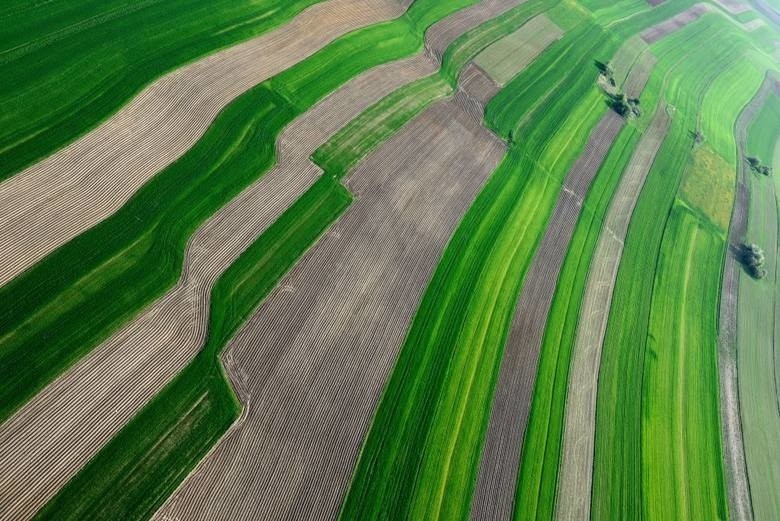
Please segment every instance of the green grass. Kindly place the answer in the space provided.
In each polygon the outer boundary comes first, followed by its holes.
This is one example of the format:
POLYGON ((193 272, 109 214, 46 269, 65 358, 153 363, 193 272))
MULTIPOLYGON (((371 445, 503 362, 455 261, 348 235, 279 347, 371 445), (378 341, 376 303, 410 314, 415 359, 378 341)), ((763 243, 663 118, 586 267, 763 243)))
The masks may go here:
POLYGON ((620 34, 630 35, 664 13, 629 22, 614 39, 575 11, 571 18, 580 17, 580 25, 568 21, 569 32, 507 86, 488 106, 487 123, 501 134, 513 139, 508 156, 490 179, 451 240, 419 308, 368 435, 342 511, 343 519, 386 517, 411 518, 467 518, 499 362, 520 286, 561 186, 562 179, 582 149, 589 133, 607 108, 595 82, 594 56, 608 60, 622 43, 620 34))
POLYGON ((559 460, 562 440, 569 368, 581 303, 591 260, 612 195, 641 135, 637 127, 630 125, 624 128, 616 140, 584 202, 582 215, 578 221, 562 267, 549 315, 541 351, 529 421, 526 430, 517 487, 515 519, 552 519, 554 515, 559 460))
POLYGON ((153 178, 115 214, 57 250, 0 290, 0 400, 0 420, 4 419, 58 375, 174 284, 180 275, 186 241, 202 222, 270 168, 274 161, 274 141, 283 127, 321 98, 358 73, 379 64, 411 54, 422 47, 422 29, 412 33, 411 27, 426 27, 436 19, 477 0, 460 0, 443 4, 429 0, 418 0, 401 19, 349 33, 299 64, 246 93, 225 108, 200 141, 180 159, 153 178))
MULTIPOLYGON (((777 435, 780 431, 780 394, 777 380, 780 358, 778 351, 780 329, 777 313, 777 300, 780 295, 780 273, 777 260, 780 249, 778 242, 779 213, 777 183, 777 174, 780 163, 775 157, 775 180, 752 173, 748 168, 746 172, 749 190, 748 225, 744 241, 757 243, 765 252, 767 276, 761 280, 754 279, 744 271, 740 271, 738 307, 737 347, 739 392, 744 444, 753 510, 756 519, 770 519, 780 511, 780 494, 776 485, 780 477, 780 448, 777 435)), ((771 94, 748 129, 747 153, 770 163, 780 140, 780 130, 777 125, 780 115, 780 97, 771 94)))
POLYGON ((667 222, 655 276, 642 385, 635 390, 642 404, 641 455, 642 487, 642 515, 644 519, 728 519, 722 463, 717 355, 718 311, 722 262, 725 240, 697 215, 680 205, 675 205, 667 222))
MULTIPOLYGON (((333 175, 325 175, 219 278, 212 295, 208 342, 195 360, 125 427, 41 512, 40 518, 72 519, 89 518, 144 518, 160 504, 226 429, 238 413, 238 405, 215 359, 221 348, 280 278, 350 202, 350 196, 333 175), (112 498, 111 504, 105 501, 106 496, 112 498)), ((295 89, 289 88, 284 91, 291 101, 311 98, 294 96, 295 89)), ((430 13, 422 12, 421 20, 430 19, 430 13)), ((308 80, 306 85, 320 85, 324 83, 308 80)), ((320 70, 310 67, 303 70, 320 70)))
POLYGON ((13 0, 0 7, 0 76, 9 80, 0 83, 0 179, 5 179, 24 167, 63 146, 105 119, 156 77, 217 49, 251 38, 287 21, 316 0, 217 0, 206 3, 196 0, 148 0, 129 3, 121 0, 77 0, 69 2, 48 2, 43 6, 13 0))
MULTIPOLYGON (((718 328, 709 322, 718 306, 718 289, 723 244, 711 237, 697 236, 694 251, 703 256, 701 266, 707 266, 686 279, 654 288, 655 270, 678 251, 689 247, 684 230, 669 231, 664 243, 666 223, 677 226, 681 209, 675 202, 682 175, 691 158, 692 142, 690 131, 703 127, 710 146, 726 157, 733 157, 733 132, 730 147, 726 136, 747 96, 757 88, 758 71, 746 58, 751 45, 744 35, 718 15, 706 15, 697 22, 652 46, 659 59, 658 72, 648 86, 649 99, 657 99, 663 90, 665 99, 676 108, 675 116, 639 199, 628 232, 616 284, 602 356, 598 394, 592 513, 594 519, 634 519, 640 516, 664 518, 674 508, 686 508, 694 515, 709 507, 704 517, 726 515, 722 476, 715 480, 708 472, 722 473, 717 402, 718 385, 717 372, 709 370, 718 328), (665 405, 671 408, 688 407, 691 401, 701 400, 700 418, 710 423, 690 428, 692 439, 677 431, 678 439, 665 447, 682 449, 688 459, 688 479, 702 479, 700 488, 689 489, 690 482, 681 482, 682 474, 648 473, 645 468, 659 468, 661 455, 652 439, 643 437, 643 432, 673 432, 667 423, 650 424, 646 414, 669 396, 682 397, 665 405), (680 352, 670 348, 679 330, 669 323, 665 329, 655 323, 657 332, 651 338, 651 309, 660 309, 664 302, 681 299, 679 294, 668 293, 686 286, 705 291, 699 310, 691 302, 676 310, 690 321, 689 329, 707 328, 697 345, 701 351, 686 349, 680 352), (682 372, 701 367, 699 387, 675 388, 676 382, 656 377, 655 371, 671 365, 682 372), (714 51, 679 59, 673 50, 681 45, 706 46, 714 51), (657 346, 665 346, 663 365, 652 356, 661 356, 657 346), (651 393, 646 387, 654 377, 656 384, 651 393), (699 323, 689 315, 702 314, 699 323), (677 495, 670 498, 670 486, 677 495)), ((700 225, 717 238, 718 230, 712 223, 701 221, 700 225)), ((675 510, 676 515, 685 516, 686 510, 675 510)))
POLYGON ((212 295, 208 339, 204 348, 192 362, 91 460, 38 514, 37 519, 146 519, 156 510, 236 418, 240 408, 216 358, 223 346, 286 272, 351 201, 349 193, 332 176, 323 176, 260 237, 216 282, 212 295))

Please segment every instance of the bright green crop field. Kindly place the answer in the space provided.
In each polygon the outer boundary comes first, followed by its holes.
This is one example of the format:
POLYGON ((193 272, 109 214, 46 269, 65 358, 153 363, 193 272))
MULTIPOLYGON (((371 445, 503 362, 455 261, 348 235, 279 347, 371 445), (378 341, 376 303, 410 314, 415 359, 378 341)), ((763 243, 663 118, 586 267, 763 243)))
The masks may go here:
MULTIPOLYGON (((306 405, 344 412, 327 429, 353 441, 326 454, 313 454, 267 432, 244 432, 241 436, 269 436, 279 467, 295 464, 299 504, 286 512, 322 512, 323 497, 339 496, 329 519, 457 520, 473 518, 482 498, 486 440, 492 439, 497 397, 524 405, 498 471, 503 518, 541 520, 561 518, 560 504, 574 497, 593 520, 729 519, 735 474, 724 456, 730 450, 745 451, 750 508, 756 521, 780 519, 780 262, 780 27, 749 4, 734 16, 717 4, 647 44, 643 35, 700 4, 693 0, 535 0, 500 3, 494 0, 379 0, 405 14, 342 34, 226 105, 189 150, 150 178, 122 207, 0 288, 0 519, 149 519, 205 462, 229 429, 251 429, 245 401, 265 399, 236 392, 220 355, 291 271, 362 195, 343 179, 436 104, 476 117, 461 105, 460 74, 470 66, 495 95, 484 104, 480 130, 506 147, 505 155, 475 196, 419 290, 420 301, 402 303, 409 311, 395 346, 375 337, 372 344, 397 356, 381 373, 377 391, 325 405, 307 394, 306 405), (289 202, 208 289, 205 343, 181 371, 158 383, 163 388, 126 423, 95 416, 95 431, 116 433, 93 447, 62 479, 62 465, 49 477, 46 466, 68 456, 68 433, 51 429, 58 454, 44 453, 17 435, 55 420, 47 394, 68 370, 87 367, 102 345, 175 287, 184 271, 188 242, 206 222, 283 162, 295 146, 284 129, 358 76, 381 65, 412 57, 431 60, 430 69, 371 102, 302 159, 317 175, 303 188, 288 187, 289 202), (721 292, 727 255, 741 247, 728 241, 740 169, 746 169, 748 198, 746 242, 761 246, 766 277, 751 276, 742 258, 737 303, 737 380, 743 447, 724 446, 724 384, 719 363, 721 292), (607 218, 634 157, 640 157, 655 113, 664 109, 671 119, 632 207, 626 237, 615 237, 607 218), (568 399, 588 391, 596 403, 588 418, 587 467, 577 476, 590 495, 565 497, 570 443, 568 399), (598 240, 606 233, 622 242, 608 311, 595 318, 585 310, 598 240), (578 327, 597 319, 607 326, 596 364, 597 384, 583 391, 575 384, 578 327), (518 302, 548 310, 520 354, 521 370, 506 365, 508 338, 524 308, 518 302), (745 153, 771 168, 765 176, 750 169, 737 144, 739 116, 765 81, 776 83, 747 126, 745 153), (593 175, 573 215, 553 213, 573 190, 566 178, 575 165, 593 175), (431 26, 444 20, 450 43, 441 57, 427 51, 431 26), (17 465, 34 470, 42 486, 28 493, 11 480, 17 465), (334 474, 332 482, 308 483, 306 471, 319 464, 334 474), (640 72, 649 78, 637 99, 620 96, 640 72), (524 396, 502 395, 502 382, 521 379, 524 396), (621 125, 608 137, 594 132, 613 117, 621 125), (597 139, 607 154, 582 166, 597 139), (565 218, 571 236, 551 236, 565 218), (535 291, 545 292, 540 303, 521 298, 535 291), (748 32, 744 23, 764 21, 748 32), (491 16, 473 18, 486 7, 491 16)), ((262 34, 280 31, 313 4, 332 11, 334 21, 368 8, 354 0, 45 0, 7 0, 0 11, 0 194, 5 181, 108 121, 137 94, 160 77, 262 34)), ((310 335, 338 335, 349 345, 361 332, 337 330, 323 321, 304 325, 310 335)), ((308 429, 305 410, 290 410, 272 420, 289 429, 308 429)), ((378 309, 356 310, 367 321, 396 328, 397 318, 378 309)), ((270 474, 249 455, 233 462, 251 475, 270 474)), ((269 49, 267 60, 286 60, 300 52, 294 46, 269 49)), ((403 200, 394 209, 416 224, 429 226, 403 200)), ((335 378, 370 379, 344 363, 335 378)), ((354 281, 369 303, 373 281, 354 281)), ((314 394, 297 381, 291 392, 314 394)), ((25 238, 0 236, 0 245, 25 238)))

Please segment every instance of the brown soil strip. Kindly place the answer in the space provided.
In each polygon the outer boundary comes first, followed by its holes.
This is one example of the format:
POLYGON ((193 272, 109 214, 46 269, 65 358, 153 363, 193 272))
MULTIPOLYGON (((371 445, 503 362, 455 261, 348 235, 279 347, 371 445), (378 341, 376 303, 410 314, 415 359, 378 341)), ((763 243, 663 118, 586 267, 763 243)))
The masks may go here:
POLYGON ((168 74, 151 84, 107 121, 75 142, 46 159, 0 184, 0 285, 7 282, 56 248, 114 213, 148 180, 187 151, 203 134, 222 108, 245 91, 309 56, 343 34, 355 29, 400 16, 404 12, 397 2, 389 0, 328 0, 306 9, 291 22, 264 35, 209 56, 168 74))
POLYGON ((472 62, 470 62, 463 71, 460 76, 457 89, 454 95, 454 99, 466 113, 470 115, 477 121, 482 121, 484 113, 484 108, 489 100, 499 92, 500 88, 485 72, 472 62))
MULTIPOLYGON (((608 151, 624 124, 624 120, 612 111, 608 111, 593 130, 584 150, 568 173, 542 239, 524 281, 502 360, 472 508, 472 519, 512 519, 521 451, 534 387, 540 349, 551 304, 561 267, 587 192, 608 151)), ((650 68, 638 67, 630 74, 649 75, 650 68)), ((629 78, 628 83, 643 84, 647 81, 629 78)))
POLYGON ((448 239, 482 185, 504 155, 503 143, 481 127, 452 100, 435 104, 364 161, 346 182, 357 196, 356 202, 293 270, 244 327, 227 350, 228 367, 247 409, 241 419, 158 514, 157 518, 210 519, 218 515, 233 519, 333 519, 337 514, 374 411, 407 330, 448 239))
POLYGON ((745 149, 747 129, 773 90, 778 88, 775 81, 768 76, 756 95, 740 114, 735 127, 738 152, 738 168, 736 190, 728 237, 729 246, 726 256, 721 294, 719 349, 720 396, 722 439, 730 518, 736 520, 749 520, 753 518, 742 435, 739 396, 736 344, 737 336, 737 320, 740 262, 737 255, 747 229, 747 214, 749 206, 748 181, 745 177, 750 174, 743 160, 745 149))
POLYGON ((641 33, 641 37, 646 43, 651 44, 697 20, 703 15, 712 10, 712 6, 708 4, 698 3, 672 17, 649 28, 641 33))
MULTIPOLYGON (((205 223, 189 240, 181 279, 173 289, 45 389, 0 427, 0 502, 4 507, 0 519, 28 518, 51 497, 195 355, 203 344, 208 318, 210 291, 217 277, 311 185, 322 172, 308 160, 310 155, 337 131, 369 106, 399 87, 435 72, 440 65, 423 53, 413 57, 377 67, 354 79, 289 125, 281 134, 277 143, 277 166, 248 188, 205 223)), ((452 15, 431 27, 427 34, 437 34, 455 24, 462 28, 452 38, 516 5, 515 0, 491 0, 452 15)))
POLYGON ((668 129, 671 117, 671 109, 663 107, 657 111, 652 123, 640 141, 612 199, 590 266, 582 303, 572 356, 565 416, 565 425, 559 474, 556 513, 558 519, 588 519, 590 515, 593 453, 595 434, 597 384, 602 345, 607 325, 613 290, 623 249, 623 243, 634 208, 645 181, 668 129))

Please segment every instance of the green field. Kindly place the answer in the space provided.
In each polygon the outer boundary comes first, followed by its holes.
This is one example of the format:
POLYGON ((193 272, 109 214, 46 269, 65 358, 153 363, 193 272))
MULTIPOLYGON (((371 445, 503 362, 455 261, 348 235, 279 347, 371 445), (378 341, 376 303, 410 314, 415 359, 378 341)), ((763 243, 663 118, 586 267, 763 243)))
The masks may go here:
MULTIPOLYGON (((576 10, 561 5, 547 14, 556 24, 567 29, 567 34, 534 62, 492 100, 487 109, 487 123, 510 140, 511 150, 470 210, 447 249, 416 316, 372 426, 342 512, 343 518, 370 517, 393 511, 413 517, 463 517, 467 515, 502 350, 522 280, 561 186, 561 180, 583 147, 587 135, 607 108, 595 83, 597 74, 593 56, 608 61, 625 40, 607 36, 599 25, 576 10)), ((627 37, 684 6, 672 6, 626 22, 617 32, 627 37)))
POLYGON ((731 28, 718 15, 708 15, 652 47, 659 58, 659 72, 648 88, 676 108, 674 119, 642 192, 629 229, 616 284, 599 377, 593 499, 593 516, 597 519, 645 517, 668 519, 670 515, 715 518, 727 516, 723 481, 718 410, 718 378, 716 361, 717 317, 721 268, 725 245, 721 228, 700 216, 696 223, 678 202, 678 188, 691 159, 693 147, 691 132, 701 128, 710 146, 735 168, 733 122, 760 82, 760 70, 749 60, 751 45, 744 34, 731 28), (715 37, 719 42, 716 53, 698 54, 686 60, 662 59, 681 40, 697 46, 715 37), (701 262, 695 269, 682 272, 682 250, 690 250, 701 262), (695 406, 699 422, 694 429, 686 422, 683 431, 678 421, 695 406), (667 464, 675 458, 674 450, 687 462, 670 475, 667 464), (685 288, 697 295, 696 302, 684 302, 680 292, 685 288), (677 303, 673 322, 664 314, 672 301, 677 303), (681 383, 692 374, 697 383, 681 383), (677 258, 674 270, 668 264, 677 258))
MULTIPOLYGON (((774 179, 755 174, 747 168, 749 198, 747 231, 744 242, 757 244, 767 253, 766 278, 757 281, 744 270, 740 272, 737 317, 737 335, 738 377, 744 442, 753 511, 757 519, 771 519, 775 513, 780 511, 780 493, 776 484, 780 478, 780 445, 776 433, 780 431, 780 391, 777 380, 780 364, 779 342, 780 336, 776 304, 780 289, 777 255, 780 251, 778 242, 779 212, 777 173, 774 179)), ((767 162, 772 161, 775 173, 780 167, 780 158, 776 154, 780 140, 780 97, 771 94, 748 130, 746 154, 758 157, 767 162)))
MULTIPOLYGON (((329 173, 317 183, 243 254, 221 277, 213 290, 207 345, 198 357, 94 458, 47 506, 40 517, 80 519, 86 517, 143 518, 156 509, 236 417, 238 406, 217 362, 217 355, 238 327, 257 306, 282 276, 348 204, 350 197, 333 174, 345 174, 343 170, 329 173), (108 490, 123 489, 120 500, 109 504, 103 500, 108 490), (138 498, 148 499, 139 504, 138 498)), ((319 60, 319 64, 310 65, 303 61, 301 71, 311 71, 307 77, 294 69, 271 80, 265 90, 284 93, 301 108, 315 99, 311 93, 296 98, 291 94, 300 92, 299 85, 310 85, 319 88, 334 83, 318 81, 318 75, 333 73, 321 65, 334 62, 334 48, 340 56, 355 50, 350 41, 344 44, 343 40, 336 42, 309 60, 319 60)), ((426 4, 418 3, 409 11, 423 28, 456 6, 426 8, 426 4)), ((377 143, 388 136, 384 129, 377 128, 371 142, 377 143)), ((382 41, 387 42, 386 24, 372 35, 382 41)), ((363 35, 359 47, 370 49, 367 38, 363 35)), ((389 103, 386 108, 392 113, 394 107, 389 103)), ((465 40, 452 44, 465 45, 465 40)))
POLYGON ((306 60, 239 97, 223 111, 201 140, 185 155, 146 184, 118 212, 54 252, 0 290, 0 371, 9 376, 0 383, 0 419, 6 418, 30 397, 174 284, 179 279, 186 242, 199 225, 274 164, 274 141, 282 128, 317 101, 355 75, 374 66, 412 54, 422 46, 422 33, 409 30, 418 24, 422 27, 476 0, 460 0, 445 6, 429 0, 419 1, 401 18, 348 34, 306 60), (147 270, 149 264, 157 265, 157 270, 147 270))
MULTIPOLYGON (((470 519, 487 434, 507 342, 524 288, 551 253, 539 248, 559 200, 572 190, 565 179, 594 134, 609 148, 583 201, 569 244, 559 239, 561 265, 538 352, 520 353, 526 395, 509 397, 530 405, 529 416, 516 419, 523 441, 507 464, 518 472, 515 488, 498 492, 514 498, 513 519, 545 520, 560 517, 561 466, 567 423, 567 401, 578 327, 591 318, 581 310, 599 238, 612 231, 605 221, 622 180, 656 112, 665 109, 671 121, 639 195, 623 245, 598 367, 593 460, 591 496, 582 496, 593 520, 729 519, 730 469, 724 458, 719 361, 721 295, 729 232, 739 170, 745 167, 749 196, 746 242, 756 243, 766 252, 766 277, 758 279, 741 269, 737 307, 737 384, 752 513, 757 521, 780 518, 780 262, 780 95, 774 90, 747 128, 746 153, 775 168, 769 177, 751 171, 738 149, 736 121, 766 78, 780 78, 776 47, 780 28, 770 23, 748 33, 742 24, 760 17, 755 11, 733 16, 718 7, 648 46, 639 34, 695 5, 697 0, 668 0, 652 7, 647 0, 526 0, 463 33, 445 50, 439 69, 374 100, 309 157, 323 172, 307 189, 283 186, 294 200, 207 289, 208 309, 205 343, 193 358, 106 445, 79 446, 97 452, 83 468, 74 454, 73 477, 59 490, 47 482, 28 496, 53 494, 35 519, 149 519, 235 423, 244 406, 223 367, 221 353, 284 278, 357 198, 341 180, 413 119, 457 90, 460 73, 473 62, 501 87, 485 107, 483 125, 506 143, 506 155, 478 193, 448 243, 414 314, 392 370, 373 375, 387 380, 360 399, 379 401, 375 411, 361 409, 330 429, 369 428, 340 506, 340 519, 470 519), (639 96, 640 115, 626 118, 616 138, 593 133, 618 102, 630 72, 649 66, 655 58, 649 81, 639 96)), ((0 289, 0 446, 11 449, 0 465, 43 469, 53 456, 36 447, 25 461, 29 441, 12 439, 16 430, 31 432, 48 421, 29 402, 62 375, 174 288, 182 275, 188 243, 203 224, 275 167, 288 142, 284 129, 346 83, 377 66, 423 53, 426 32, 434 23, 483 0, 415 0, 401 17, 348 32, 231 101, 190 149, 144 184, 118 211, 55 250, 0 289)), ((152 81, 204 56, 282 26, 317 0, 137 0, 8 0, 0 9, 0 78, 0 132, 0 182, 63 147, 110 117, 152 81)), ((53 435, 66 459, 69 430, 47 424, 53 435)), ((316 456, 303 451, 297 463, 303 471, 316 456)), ((115 417, 95 430, 120 428, 115 417)), ((344 13, 365 7, 344 2, 344 13)), ((6 479, 9 491, 22 488, 6 479)))
POLYGON ((147 0, 130 3, 122 0, 83 0, 49 2, 45 9, 21 0, 10 0, 0 8, 0 77, 14 79, 0 83, 0 179, 5 179, 25 166, 63 146, 105 119, 152 80, 170 70, 210 52, 253 37, 287 21, 316 0, 218 0, 206 3, 195 0, 147 0))

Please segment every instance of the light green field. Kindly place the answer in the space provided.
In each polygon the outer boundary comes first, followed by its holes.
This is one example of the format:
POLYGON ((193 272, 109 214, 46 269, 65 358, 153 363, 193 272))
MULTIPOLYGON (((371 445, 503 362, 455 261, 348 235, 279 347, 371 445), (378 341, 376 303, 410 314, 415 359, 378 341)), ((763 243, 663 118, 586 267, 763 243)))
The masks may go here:
POLYGON ((737 345, 740 409, 742 416, 743 437, 753 510, 756 520, 773 519, 780 511, 780 491, 776 485, 780 480, 780 394, 777 386, 780 343, 777 309, 777 300, 780 295, 780 283, 777 256, 780 251, 778 241, 778 220, 777 173, 780 162, 775 154, 780 148, 776 143, 780 143, 780 97, 771 95, 748 130, 747 153, 767 161, 774 156, 775 180, 747 171, 749 196, 748 223, 745 242, 758 244, 766 253, 766 278, 757 281, 744 270, 740 271, 737 317, 737 345))
POLYGON ((616 33, 623 38, 608 37, 599 25, 583 16, 583 10, 559 5, 547 15, 568 32, 506 86, 487 106, 487 123, 511 143, 510 153, 485 187, 448 246, 417 313, 369 433, 341 515, 346 519, 371 518, 392 513, 402 518, 467 518, 502 350, 522 280, 561 188, 562 179, 584 146, 587 135, 607 109, 596 81, 598 74, 593 59, 609 60, 629 36, 685 7, 674 5, 625 22, 616 33))
POLYGON ((664 78, 664 99, 676 108, 675 117, 637 204, 625 244, 604 345, 599 382, 592 516, 596 519, 635 518, 723 518, 727 516, 721 454, 716 350, 720 276, 724 250, 723 229, 700 214, 697 220, 679 203, 678 186, 692 158, 692 130, 703 129, 708 145, 730 165, 732 177, 735 166, 733 125, 739 112, 757 88, 767 61, 753 52, 750 40, 721 15, 706 15, 696 22, 652 46, 659 58, 658 73, 648 88, 654 97, 662 93, 660 78, 664 78), (714 50, 684 59, 663 58, 680 43, 714 50), (696 298, 682 298, 684 288, 696 298))

